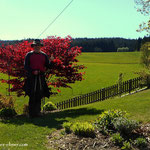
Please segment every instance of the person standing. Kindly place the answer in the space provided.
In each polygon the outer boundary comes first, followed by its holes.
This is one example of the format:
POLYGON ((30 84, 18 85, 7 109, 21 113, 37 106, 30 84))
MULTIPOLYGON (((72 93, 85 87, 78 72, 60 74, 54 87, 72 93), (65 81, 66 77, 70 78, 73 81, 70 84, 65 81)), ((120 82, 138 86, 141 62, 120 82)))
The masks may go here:
POLYGON ((40 116, 41 108, 41 99, 44 97, 48 97, 49 99, 50 93, 50 89, 49 89, 45 80, 45 72, 48 68, 51 69, 53 65, 52 60, 53 62, 54 58, 52 55, 49 62, 49 60, 48 55, 41 51, 41 47, 43 47, 43 45, 39 39, 35 39, 31 45, 31 46, 33 49, 33 51, 28 52, 25 57, 24 67, 27 73, 27 77, 25 80, 24 88, 25 94, 29 96, 29 116, 32 117, 36 117, 40 116))

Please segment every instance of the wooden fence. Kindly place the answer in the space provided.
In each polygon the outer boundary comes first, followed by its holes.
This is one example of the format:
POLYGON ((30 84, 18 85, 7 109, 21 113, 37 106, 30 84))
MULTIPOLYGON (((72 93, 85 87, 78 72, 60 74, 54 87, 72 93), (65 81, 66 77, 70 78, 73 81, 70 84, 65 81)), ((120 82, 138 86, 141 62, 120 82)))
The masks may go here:
POLYGON ((121 95, 126 93, 130 93, 134 90, 142 87, 140 87, 140 81, 143 79, 140 77, 137 78, 131 79, 126 81, 119 85, 117 84, 114 85, 106 88, 103 88, 99 90, 86 94, 76 97, 73 98, 65 101, 60 102, 55 104, 56 105, 58 109, 64 109, 74 107, 91 103, 99 101, 102 101, 111 97, 118 96, 116 95, 121 95))

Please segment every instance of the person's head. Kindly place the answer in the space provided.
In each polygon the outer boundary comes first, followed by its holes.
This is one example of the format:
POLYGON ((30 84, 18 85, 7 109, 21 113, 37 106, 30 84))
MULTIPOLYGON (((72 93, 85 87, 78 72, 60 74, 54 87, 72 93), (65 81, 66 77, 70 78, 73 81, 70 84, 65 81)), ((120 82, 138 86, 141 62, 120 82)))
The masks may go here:
POLYGON ((34 50, 35 52, 39 52, 41 48, 42 46, 43 48, 43 45, 39 39, 35 39, 31 45, 31 46, 34 50))

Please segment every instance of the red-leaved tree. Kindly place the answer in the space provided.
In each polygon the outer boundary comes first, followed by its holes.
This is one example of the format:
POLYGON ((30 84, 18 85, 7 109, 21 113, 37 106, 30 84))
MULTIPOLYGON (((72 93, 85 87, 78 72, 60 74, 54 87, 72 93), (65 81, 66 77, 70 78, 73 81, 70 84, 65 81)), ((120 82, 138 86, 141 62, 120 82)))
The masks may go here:
MULTIPOLYGON (((81 47, 75 46, 76 47, 71 47, 72 38, 69 36, 65 37, 67 38, 53 37, 49 37, 45 39, 41 40, 43 42, 44 46, 41 50, 47 54, 49 58, 53 55, 55 59, 53 61, 53 67, 51 70, 47 70, 46 75, 47 82, 48 86, 53 86, 57 88, 62 87, 68 87, 72 88, 67 84, 71 83, 75 83, 75 81, 79 81, 83 80, 83 76, 84 72, 80 72, 79 73, 80 69, 84 69, 86 67, 83 65, 79 65, 77 64, 78 60, 77 61, 76 57, 81 54, 81 47)), ((26 73, 24 67, 24 60, 27 53, 32 50, 31 45, 32 41, 24 41, 13 45, 2 45, 0 48, 0 72, 6 74, 10 75, 12 78, 9 80, 1 79, 1 82, 4 83, 11 84, 12 86, 13 87, 9 90, 12 92, 16 92, 18 97, 24 94, 23 89, 24 82, 26 77, 26 73)))

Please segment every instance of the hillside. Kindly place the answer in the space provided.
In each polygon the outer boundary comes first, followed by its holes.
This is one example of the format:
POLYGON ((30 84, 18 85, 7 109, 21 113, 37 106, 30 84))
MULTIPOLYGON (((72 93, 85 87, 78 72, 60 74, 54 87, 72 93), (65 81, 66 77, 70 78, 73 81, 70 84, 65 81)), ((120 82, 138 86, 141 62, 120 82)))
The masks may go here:
MULTIPOLYGON (((140 61, 140 53, 138 52, 127 52, 123 53, 82 53, 82 55, 78 57, 79 61, 78 63, 80 64, 84 64, 87 68, 82 71, 85 71, 84 80, 80 82, 76 82, 75 84, 70 84, 72 88, 73 89, 65 88, 60 88, 61 92, 56 96, 51 96, 49 100, 47 98, 46 101, 50 101, 54 102, 54 103, 63 101, 76 96, 91 92, 105 87, 113 85, 118 82, 118 78, 120 73, 123 73, 123 80, 127 80, 138 76, 134 73, 142 68, 139 63, 140 61)), ((28 103, 28 97, 24 98, 24 97, 17 98, 16 96, 16 106, 18 111, 21 112, 22 110, 22 105, 26 103, 28 103)), ((1 92, 6 95, 6 88, 8 88, 9 87, 2 83, 1 88, 1 92)), ((1 73, 1 77, 3 77, 8 78, 8 77, 2 74, 1 73)), ((55 89, 53 88, 53 90, 57 90, 55 89)))
MULTIPOLYGON (((47 137, 52 131, 60 129, 62 126, 63 122, 65 122, 72 121, 70 122, 79 121, 94 121, 103 111, 111 109, 117 109, 126 110, 129 114, 129 118, 138 120, 144 123, 149 122, 150 122, 149 115, 150 117, 150 108, 149 110, 150 102, 150 98, 149 96, 150 90, 145 90, 145 91, 137 93, 138 94, 131 95, 121 98, 117 97, 113 99, 109 99, 101 102, 98 102, 80 107, 78 107, 62 111, 50 113, 40 118, 30 119, 26 117, 20 116, 17 117, 17 118, 5 120, 0 122, 0 131, 1 129, 0 136, 0 143, 2 143, 6 144, 10 142, 11 143, 17 143, 27 144, 29 145, 25 146, 21 148, 27 150, 30 149, 37 149, 47 150, 46 146, 48 141, 47 137)), ((11 147, 11 150, 16 150, 16 147, 11 147)))

